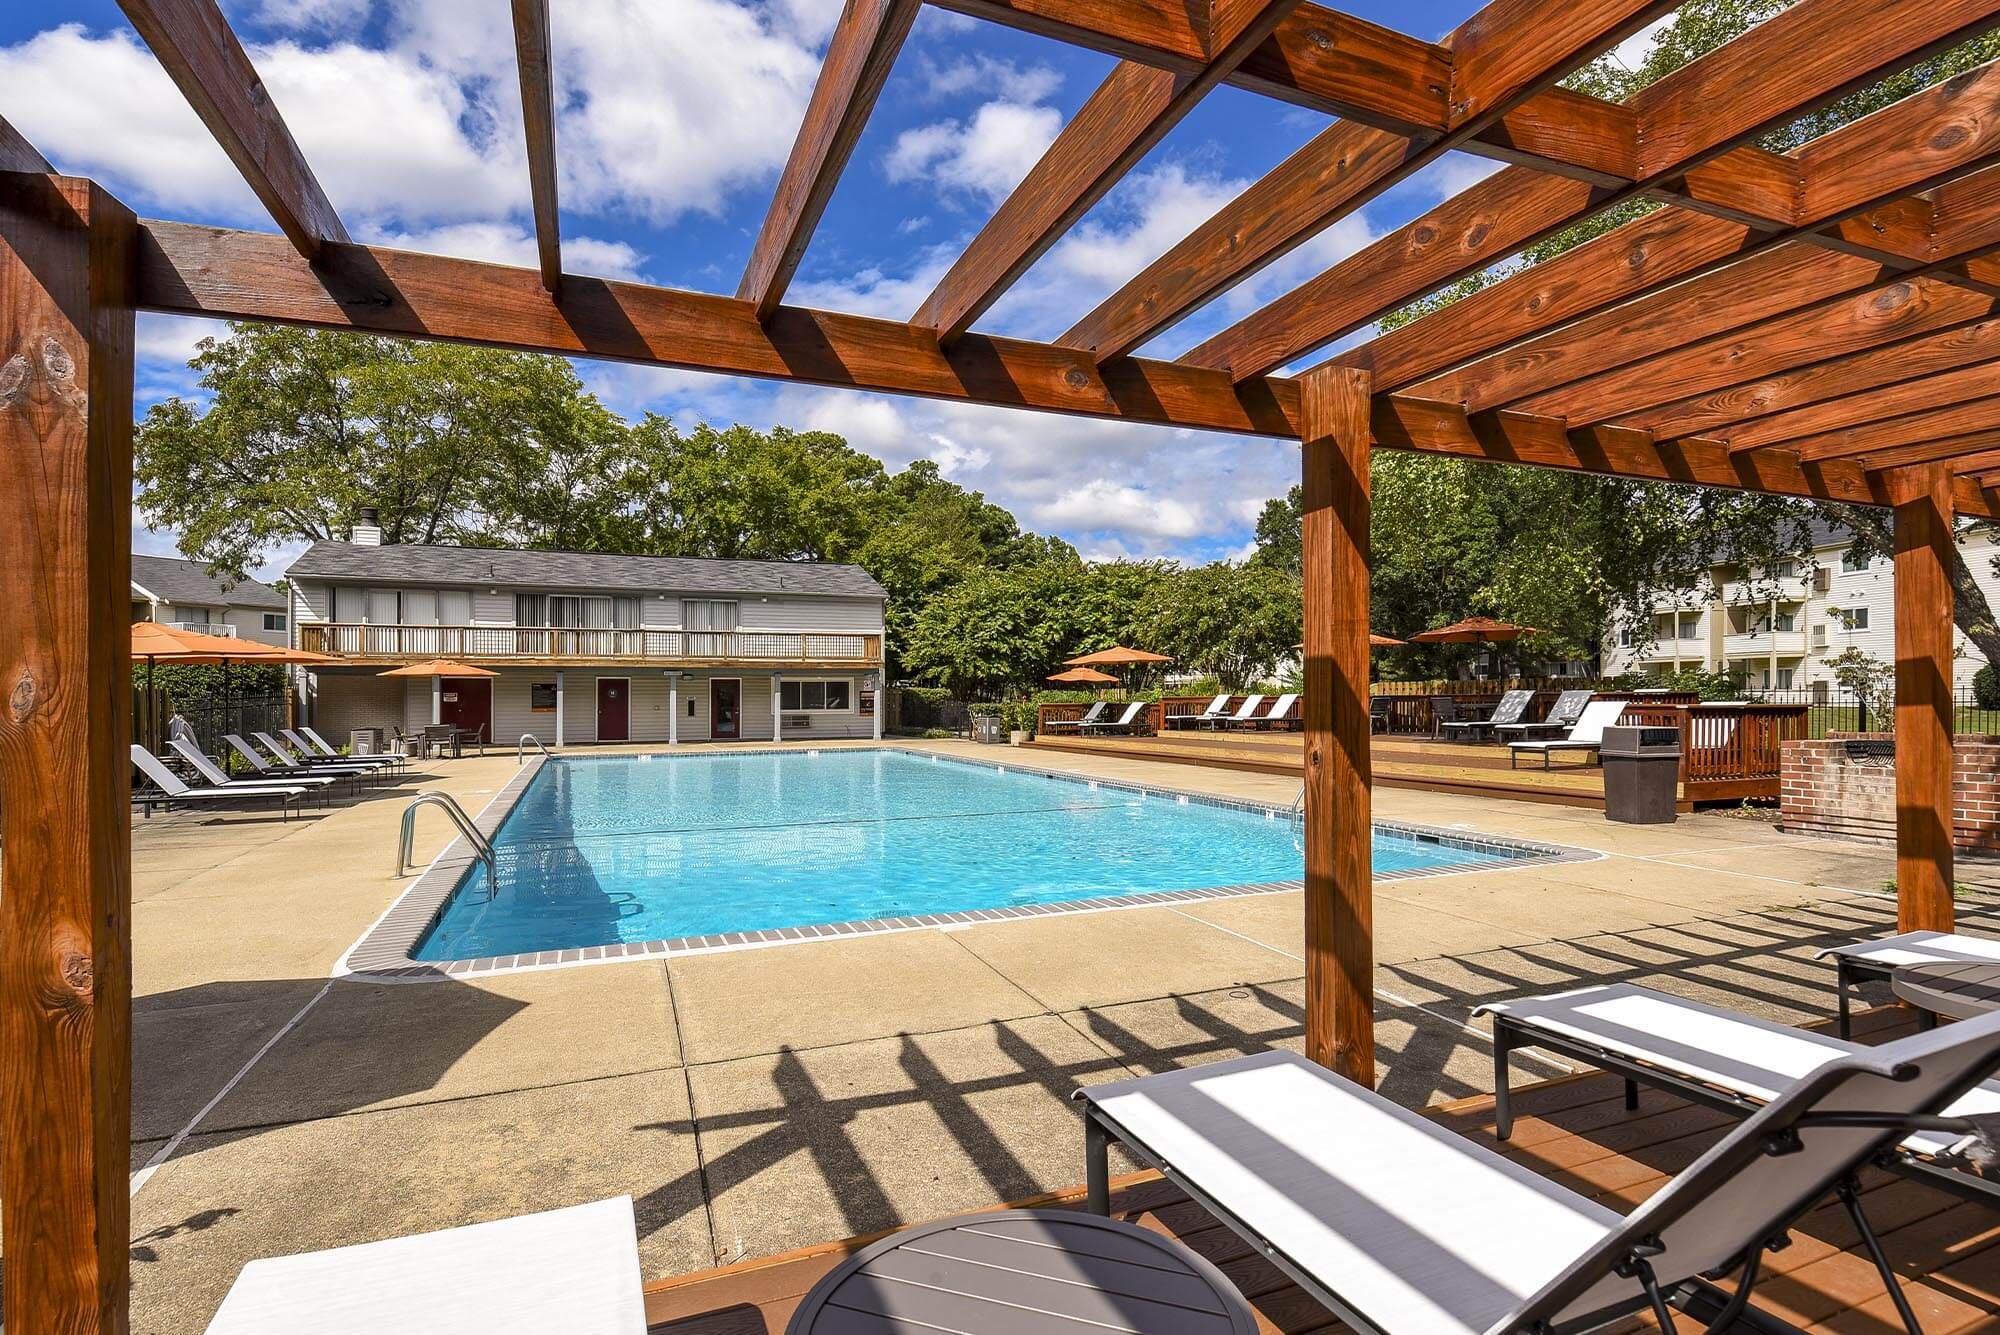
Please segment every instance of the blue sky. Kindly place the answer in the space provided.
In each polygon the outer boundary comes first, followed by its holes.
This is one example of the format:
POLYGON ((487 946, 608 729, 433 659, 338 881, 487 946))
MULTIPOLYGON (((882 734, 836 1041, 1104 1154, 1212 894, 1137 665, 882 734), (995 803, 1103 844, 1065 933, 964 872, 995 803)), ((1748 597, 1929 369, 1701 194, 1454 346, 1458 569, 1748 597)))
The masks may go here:
MULTIPOLYGON (((552 7, 566 267, 578 271, 732 294, 800 120, 840 0, 556 0, 552 7)), ((505 0, 222 0, 274 98, 351 232, 362 241, 531 265, 534 250, 505 0)), ((829 428, 897 468, 919 456, 1093 556, 1223 557, 1244 549, 1260 505, 1296 480, 1296 449, 1287 444, 632 367, 578 364, 590 387, 622 414, 829 428)), ((1113 64, 1095 53, 927 7, 905 47, 789 295, 802 304, 904 318, 1113 64)), ((63 170, 98 177, 143 214, 268 229, 272 224, 110 0, 18 0, 0 9, 0 111, 63 170)), ((1211 95, 979 323, 989 332, 1050 338, 1328 123, 1325 117, 1226 87, 1211 95)), ((1452 155, 1159 337, 1145 352, 1171 357, 1486 173, 1488 163, 1452 155)), ((207 323, 142 316, 138 407, 193 387, 183 363, 207 323)), ((1435 40, 1470 13, 1472 0, 1362 0, 1345 10, 1435 40)), ((142 550, 173 550, 172 533, 143 535, 142 550)))

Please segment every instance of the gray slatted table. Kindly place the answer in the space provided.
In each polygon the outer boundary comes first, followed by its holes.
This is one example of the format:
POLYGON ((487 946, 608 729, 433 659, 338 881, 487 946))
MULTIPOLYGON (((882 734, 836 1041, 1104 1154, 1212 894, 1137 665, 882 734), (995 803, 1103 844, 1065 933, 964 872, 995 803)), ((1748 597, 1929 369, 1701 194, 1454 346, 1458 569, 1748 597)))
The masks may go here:
POLYGON ((2000 1008, 2000 964, 1955 961, 1909 965, 1897 969, 1891 977, 1891 987, 1896 996, 1931 1016, 1942 1015, 1958 1019, 1974 1018, 2000 1008))
POLYGON ((963 1217, 917 1226, 870 1245, 827 1274, 804 1299, 787 1328, 789 1335, 926 1335, 943 1330, 973 1335, 1108 1335, 1255 1335, 1256 1322, 1245 1300, 1216 1267, 1166 1236, 1120 1221, 1064 1210, 1010 1210, 963 1217))

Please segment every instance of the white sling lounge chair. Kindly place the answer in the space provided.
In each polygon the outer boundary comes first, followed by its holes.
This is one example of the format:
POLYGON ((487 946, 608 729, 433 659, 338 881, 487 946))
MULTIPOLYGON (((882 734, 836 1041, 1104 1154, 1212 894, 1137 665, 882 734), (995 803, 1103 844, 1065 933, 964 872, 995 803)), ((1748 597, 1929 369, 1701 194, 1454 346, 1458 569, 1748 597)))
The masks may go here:
MULTIPOLYGON (((268 782, 277 783, 297 782, 309 776, 310 772, 302 766, 287 764, 276 764, 237 734, 225 734, 223 740, 268 782)), ((319 777, 347 778, 358 784, 359 776, 322 770, 319 777)))
POLYGON ((1566 733, 1575 725, 1594 694, 1589 688, 1564 690, 1558 697, 1545 720, 1530 722, 1513 721, 1493 723, 1492 731, 1498 740, 1530 740, 1540 733, 1566 733))
POLYGON ((178 778, 155 756, 142 745, 132 744, 130 750, 133 763, 154 787, 153 793, 143 790, 133 795, 148 818, 155 806, 164 807, 210 803, 274 800, 280 803, 283 819, 289 819, 292 801, 308 792, 310 788, 301 784, 232 784, 222 787, 193 788, 178 778))
POLYGON ((1092 704, 1088 710, 1078 719, 1052 720, 1039 729, 1045 734, 1052 734, 1061 731, 1075 730, 1080 732, 1083 727, 1095 724, 1102 715, 1107 706, 1107 702, 1099 701, 1092 704))
POLYGON ((1149 701, 1132 701, 1116 719, 1084 722, 1080 724, 1080 731, 1086 732, 1101 731, 1133 731, 1138 725, 1138 720, 1142 711, 1149 707, 1149 701))
POLYGON ((358 777, 376 776, 387 767, 384 762, 365 757, 353 758, 338 757, 331 759, 320 757, 309 750, 302 754, 296 754, 268 732, 253 732, 252 736, 280 765, 305 772, 334 773, 358 777))
POLYGON ((1914 964, 1967 962, 2000 964, 2000 941, 1954 932, 1915 931, 1827 948, 1816 952, 1815 958, 1831 958, 1835 961, 1840 1035, 1845 1039, 1850 1033, 1852 988, 1865 981, 1888 979, 1897 969, 1914 964))
MULTIPOLYGON (((216 788, 270 788, 274 781, 237 779, 228 775, 191 741, 185 738, 176 738, 169 743, 170 747, 186 761, 210 785, 216 788)), ((287 786, 323 788, 340 781, 340 776, 325 775, 321 776, 296 775, 285 778, 282 783, 287 786)))
POLYGON ((1586 705, 1577 722, 1566 737, 1553 740, 1509 742, 1510 770, 1521 755, 1541 755, 1545 769, 1550 767, 1550 758, 1554 752, 1574 750, 1597 751, 1601 745, 1604 729, 1617 723, 1625 707, 1625 701, 1592 701, 1586 705))
POLYGON ((1292 716, 1299 697, 1295 692, 1279 695, 1266 713, 1251 718, 1240 726, 1255 730, 1282 727, 1288 728, 1297 721, 1292 716))
MULTIPOLYGON (((1636 1107, 1636 1088, 1642 1084, 1665 1089, 1699 1104, 1747 1116, 1826 1063, 1870 1049, 1838 1038, 1625 983, 1476 1007, 1473 1013, 1493 1016, 1496 1083, 1496 1135, 1505 1140, 1511 1132, 1507 1053, 1523 1048, 1550 1049, 1624 1076, 1628 1108, 1636 1107)), ((1882 1165, 1988 1203, 2000 1203, 2000 1185, 1938 1163, 1955 1138, 1924 1130, 1908 1137, 1884 1156, 1882 1165)), ((2000 1117, 2000 1083, 1988 1082, 1966 1093, 1947 1112, 1959 1116, 2000 1117)))
POLYGON ((1203 721, 1205 726, 1220 728, 1228 728, 1247 723, 1254 716, 1266 697, 1262 694, 1254 694, 1247 697, 1233 714, 1218 714, 1214 717, 1203 721))
POLYGON ((329 745, 309 728, 279 729, 279 735, 292 744, 293 749, 310 761, 348 761, 371 764, 379 768, 406 769, 408 764, 407 757, 394 753, 355 757, 344 755, 329 745))
POLYGON ((1169 727, 1178 726, 1199 726, 1224 714, 1231 695, 1228 691, 1216 695, 1203 710, 1197 713, 1182 713, 1166 715, 1164 720, 1169 727))
MULTIPOLYGON (((1472 1335, 1587 1330, 1642 1310, 1676 1330, 1669 1304, 1727 1331, 1750 1301, 1762 1254, 1796 1218, 1914 1126, 1935 1127, 1970 1143, 1984 1128, 1935 1116, 2000 1064, 2000 1013, 1840 1056, 1820 1065, 1731 1132, 1624 1218, 1561 1184, 1289 1052, 1272 1052, 1083 1090, 1090 1203, 1101 1214, 1109 1209, 1107 1146, 1115 1138, 1178 1185, 1354 1329, 1379 1335, 1472 1335), (1732 1297, 1702 1278, 1733 1272, 1742 1276, 1732 1297)), ((1758 1310, 1755 1330, 1793 1329, 1758 1310)), ((1894 1273, 1877 1260, 1899 1303, 1894 1273)))
POLYGON ((1445 735, 1477 741, 1482 735, 1494 733, 1501 727, 1517 724, 1534 698, 1535 692, 1529 689, 1514 689, 1504 693, 1490 716, 1484 719, 1451 720, 1439 723, 1439 731, 1445 735))

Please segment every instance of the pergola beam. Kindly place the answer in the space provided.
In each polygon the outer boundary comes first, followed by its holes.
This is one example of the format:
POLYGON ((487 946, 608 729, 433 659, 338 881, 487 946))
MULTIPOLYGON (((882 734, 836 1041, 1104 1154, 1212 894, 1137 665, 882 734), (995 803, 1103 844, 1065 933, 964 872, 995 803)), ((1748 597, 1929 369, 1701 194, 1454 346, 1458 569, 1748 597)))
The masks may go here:
POLYGON ((1272 31, 1297 0, 1246 0, 1229 7, 1208 36, 1209 59, 1196 74, 1177 73, 1132 61, 1121 62, 1066 125, 1021 183, 1011 192, 913 316, 911 323, 932 329, 946 344, 958 337, 1024 273, 1272 31))
POLYGON ((760 319, 767 319, 779 307, 920 8, 922 0, 848 0, 829 42, 828 50, 798 134, 740 284, 737 297, 753 303, 760 319))
POLYGON ((1797 5, 1635 95, 1630 105, 1638 121, 1638 178, 1628 190, 1562 193, 1540 174, 1507 169, 1379 240, 1201 344, 1182 360, 1248 378, 1269 373, 1429 292, 1499 261, 1637 191, 1690 172, 1783 120, 1817 108, 1855 85, 2000 20, 2000 0, 1956 0, 1944 5, 1912 7, 1885 0, 1803 0, 1797 5), (1713 89, 1747 69, 1754 96, 1719 97, 1713 89))
POLYGON ((512 0, 513 22, 539 265, 544 287, 553 294, 561 290, 562 274, 553 101, 553 79, 548 0, 512 0))
POLYGON ((1893 479, 1894 525, 1896 871, 1899 931, 1952 931, 1954 918, 1954 774, 1952 665, 1955 654, 1954 595, 1950 572, 1956 559, 1954 494, 1957 485, 1947 467, 1933 465, 1909 470, 1893 479))
POLYGON ((125 14, 294 247, 309 260, 317 257, 323 245, 350 238, 215 0, 119 0, 125 14))
POLYGON ((45 157, 18 131, 4 117, 0 117, 0 172, 39 173, 51 173, 54 169, 45 157))
MULTIPOLYGON (((1876 392, 1826 399, 1709 435, 1727 440, 1733 450, 1774 445, 1793 447, 1794 443, 1836 431, 1861 428, 1914 412, 1939 409, 1956 403, 2000 395, 2000 346, 1982 349, 1991 359, 1935 375, 1921 375, 1877 388, 1876 392)), ((1865 355, 1893 357, 1908 345, 1900 343, 1865 355)))

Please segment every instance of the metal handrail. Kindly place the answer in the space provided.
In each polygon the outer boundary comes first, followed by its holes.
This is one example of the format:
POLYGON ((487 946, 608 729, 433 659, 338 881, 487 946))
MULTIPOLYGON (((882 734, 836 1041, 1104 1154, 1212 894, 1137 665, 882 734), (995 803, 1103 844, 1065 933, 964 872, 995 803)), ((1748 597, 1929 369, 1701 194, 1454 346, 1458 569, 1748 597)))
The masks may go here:
POLYGON ((517 744, 517 767, 524 763, 526 743, 532 742, 543 755, 552 757, 552 753, 533 733, 523 733, 517 744))
POLYGON ((413 844, 415 815, 419 807, 428 804, 442 807, 464 837, 487 867, 492 893, 497 893, 497 855, 490 841, 481 833, 461 806, 447 794, 433 791, 417 795, 406 808, 402 816, 395 875, 400 878, 409 866, 413 844))
POLYGON ((1288 826, 1296 848, 1303 850, 1302 832, 1306 789, 1303 782, 1290 808, 1288 814, 1288 826))

